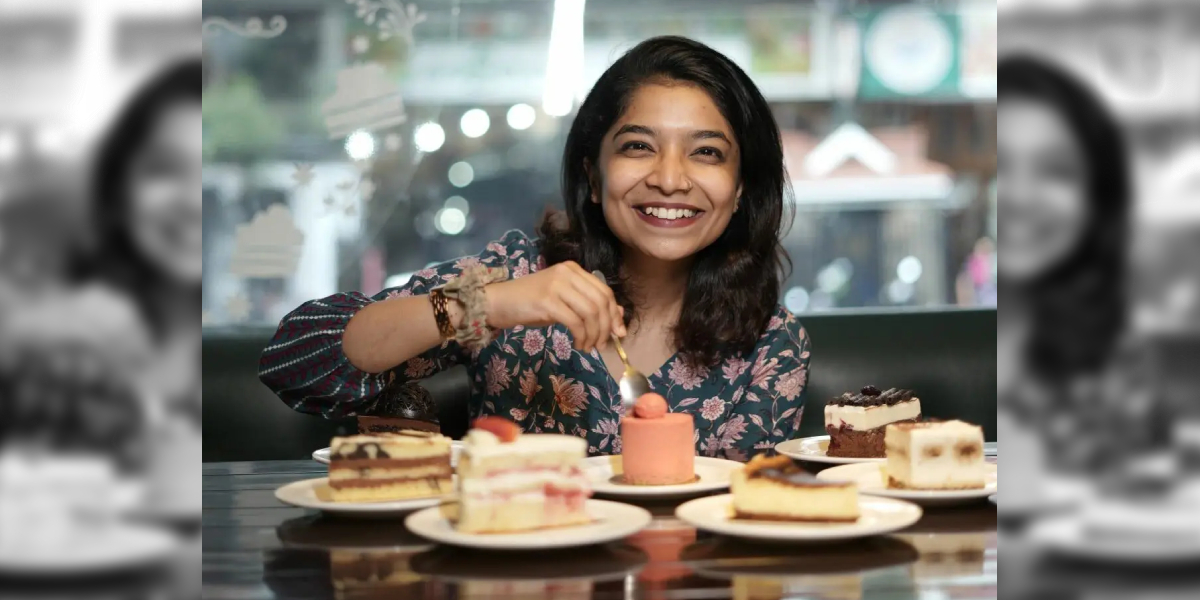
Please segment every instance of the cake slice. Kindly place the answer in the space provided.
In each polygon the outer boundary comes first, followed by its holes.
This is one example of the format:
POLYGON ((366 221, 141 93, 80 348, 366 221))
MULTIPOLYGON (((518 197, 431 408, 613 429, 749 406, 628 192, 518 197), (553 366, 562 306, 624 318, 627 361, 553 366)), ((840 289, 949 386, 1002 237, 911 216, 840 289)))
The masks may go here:
POLYGON ((592 520, 586 509, 586 501, 592 491, 579 465, 588 452, 586 439, 574 436, 553 434, 522 434, 514 423, 499 417, 484 417, 476 421, 464 440, 464 446, 457 466, 459 497, 459 507, 456 528, 465 533, 513 533, 588 523, 592 520))
POLYGON ((981 427, 961 421, 956 420, 940 422, 916 422, 895 423, 888 426, 885 434, 886 456, 885 471, 889 488, 923 490, 955 490, 984 488, 986 481, 983 453, 983 435, 981 427))
POLYGON ((790 457, 758 455, 742 469, 733 473, 731 483, 734 510, 736 518, 757 520, 823 522, 856 522, 860 515, 857 486, 852 482, 838 482, 819 480, 796 465, 790 457))
POLYGON ((826 454, 831 457, 856 458, 885 458, 884 431, 888 424, 906 421, 915 421, 921 418, 920 399, 910 390, 892 388, 882 392, 872 386, 865 386, 858 394, 846 393, 825 405, 825 427, 830 439, 826 454))
POLYGON ((389 501, 442 495, 452 492, 451 439, 439 434, 415 431, 403 431, 398 433, 336 437, 332 440, 329 473, 329 484, 334 502, 358 502, 389 501))

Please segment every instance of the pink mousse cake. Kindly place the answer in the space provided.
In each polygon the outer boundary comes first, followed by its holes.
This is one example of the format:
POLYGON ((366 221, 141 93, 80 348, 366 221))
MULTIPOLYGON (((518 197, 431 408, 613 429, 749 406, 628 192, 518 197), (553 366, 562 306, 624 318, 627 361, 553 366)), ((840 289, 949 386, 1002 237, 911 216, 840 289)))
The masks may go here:
POLYGON ((667 403, 661 395, 651 393, 642 396, 636 403, 631 415, 626 415, 621 421, 623 479, 626 484, 637 485, 669 485, 687 483, 695 480, 694 462, 695 452, 693 415, 667 412, 667 403))

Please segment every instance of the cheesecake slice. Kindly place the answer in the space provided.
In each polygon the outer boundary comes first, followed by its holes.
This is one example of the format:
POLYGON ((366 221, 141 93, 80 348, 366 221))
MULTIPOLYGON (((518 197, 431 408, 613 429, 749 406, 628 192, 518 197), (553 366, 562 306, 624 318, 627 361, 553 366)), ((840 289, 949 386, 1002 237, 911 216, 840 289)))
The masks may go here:
POLYGON ((910 390, 892 388, 882 392, 872 386, 866 386, 856 394, 848 392, 826 404, 824 411, 826 432, 831 436, 826 454, 832 457, 857 458, 885 458, 884 435, 886 426, 892 423, 918 420, 922 417, 919 398, 910 390))
POLYGON ((860 515, 857 486, 852 482, 837 482, 820 480, 803 470, 790 457, 758 455, 742 469, 733 473, 731 483, 735 518, 774 521, 829 522, 856 522, 860 515))
POLYGON ((885 471, 889 488, 923 490, 955 490, 984 488, 986 481, 983 453, 983 435, 981 427, 960 420, 939 422, 909 422, 892 424, 887 427, 885 438, 886 454, 885 471))
POLYGON ((452 492, 451 440, 439 434, 415 431, 403 431, 398 433, 336 437, 331 442, 329 484, 333 500, 337 502, 366 502, 389 501, 442 495, 452 492))

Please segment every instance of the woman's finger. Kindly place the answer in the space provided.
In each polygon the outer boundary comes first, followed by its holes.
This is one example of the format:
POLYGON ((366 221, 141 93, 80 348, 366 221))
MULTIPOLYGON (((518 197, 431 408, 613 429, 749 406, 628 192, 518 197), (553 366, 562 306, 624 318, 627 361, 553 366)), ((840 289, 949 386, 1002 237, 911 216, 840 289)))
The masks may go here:
POLYGON ((600 310, 600 306, 588 296, 574 288, 574 286, 560 291, 559 296, 576 314, 582 320, 585 331, 584 339, 579 340, 581 345, 580 349, 589 351, 596 346, 597 341, 603 331, 600 327, 598 317, 600 310))
POLYGON ((599 294, 609 316, 608 323, 604 331, 607 337, 609 330, 622 338, 626 335, 623 317, 623 310, 616 301, 615 295, 606 282, 601 280, 594 275, 584 270, 581 266, 575 265, 578 272, 583 276, 580 281, 599 294))
POLYGON ((603 285, 589 274, 584 277, 575 279, 573 283, 578 291, 589 299, 595 311, 593 318, 597 323, 597 339, 593 341, 601 349, 606 348, 609 341, 609 337, 613 329, 612 307, 613 303, 611 296, 596 286, 603 285))

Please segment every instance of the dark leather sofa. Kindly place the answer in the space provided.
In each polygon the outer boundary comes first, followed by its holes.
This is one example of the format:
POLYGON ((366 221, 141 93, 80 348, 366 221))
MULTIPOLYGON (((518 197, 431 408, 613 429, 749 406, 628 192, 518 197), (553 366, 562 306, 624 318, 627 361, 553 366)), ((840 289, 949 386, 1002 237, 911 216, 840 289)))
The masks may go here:
MULTIPOLYGON (((988 442, 996 439, 996 389, 995 340, 996 312, 992 310, 951 310, 947 311, 888 312, 870 311, 806 315, 802 320, 812 339, 813 351, 802 435, 823 434, 823 407, 826 400, 846 391, 869 385, 916 389, 927 417, 958 418, 983 425, 988 442)), ((304 459, 314 450, 327 446, 332 435, 354 431, 354 421, 332 421, 293 412, 257 380, 258 356, 273 332, 267 329, 206 330, 203 338, 204 461, 304 459)), ((468 388, 465 370, 458 368, 422 382, 437 401, 444 432, 457 437, 466 429, 468 388)))

